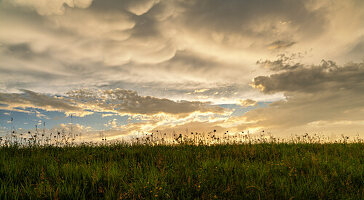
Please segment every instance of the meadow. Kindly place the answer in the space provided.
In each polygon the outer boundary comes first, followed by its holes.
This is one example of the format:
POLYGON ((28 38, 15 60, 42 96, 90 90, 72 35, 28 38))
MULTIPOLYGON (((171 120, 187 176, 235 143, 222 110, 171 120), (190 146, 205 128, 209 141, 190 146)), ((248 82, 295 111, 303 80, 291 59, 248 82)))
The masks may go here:
POLYGON ((307 142, 279 142, 267 141, 253 142, 249 141, 244 143, 219 143, 211 145, 184 142, 169 145, 163 144, 139 143, 129 144, 125 143, 103 144, 93 145, 89 144, 57 146, 53 145, 34 145, 28 146, 14 145, 1 145, 0 150, 0 199, 157 199, 364 199, 364 145, 363 141, 349 142, 344 141, 329 143, 307 142))

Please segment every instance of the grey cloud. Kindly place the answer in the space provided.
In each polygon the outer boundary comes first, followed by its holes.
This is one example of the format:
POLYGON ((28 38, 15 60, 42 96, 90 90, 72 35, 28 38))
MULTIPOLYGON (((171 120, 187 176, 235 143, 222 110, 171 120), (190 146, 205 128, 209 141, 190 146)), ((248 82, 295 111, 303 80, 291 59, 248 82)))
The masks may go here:
POLYGON ((159 1, 157 0, 137 0, 139 1, 129 0, 118 1, 110 0, 97 0, 95 1, 94 1, 90 8, 93 9, 101 11, 104 10, 112 10, 117 11, 124 10, 136 15, 142 15, 146 13, 155 5, 159 3, 159 1))
POLYGON ((70 8, 61 16, 38 16, 34 13, 12 7, 8 8, 0 6, 1 13, 0 25, 4 31, 0 33, 0 71, 3 71, 1 78, 7 86, 20 85, 16 82, 24 82, 26 88, 39 90, 46 83, 49 87, 48 91, 74 88, 74 85, 90 87, 124 77, 128 78, 127 66, 121 66, 132 61, 139 62, 159 62, 174 56, 175 50, 172 43, 167 43, 154 27, 149 19, 145 25, 139 25, 142 21, 121 10, 111 10, 97 11, 91 8, 84 10, 70 8), (153 28, 156 34, 151 38, 153 28))
POLYGON ((251 121, 255 121, 257 126, 272 127, 290 127, 306 125, 313 122, 322 121, 332 122, 341 121, 349 121, 364 120, 364 78, 364 63, 351 63, 344 66, 338 66, 333 62, 327 61, 323 61, 321 65, 311 66, 289 70, 268 76, 262 76, 255 78, 252 85, 260 89, 265 93, 270 93, 283 92, 286 97, 285 100, 272 103, 266 108, 261 108, 249 112, 244 116, 251 121))
POLYGON ((104 90, 107 89, 124 88, 137 91, 140 91, 139 94, 145 96, 152 96, 171 99, 176 100, 183 99, 191 101, 198 100, 206 101, 207 100, 217 100, 225 98, 229 100, 229 102, 232 98, 235 102, 236 99, 258 97, 263 98, 263 95, 246 84, 232 83, 227 83, 215 84, 200 82, 193 82, 171 83, 145 82, 141 83, 130 81, 127 82, 123 81, 118 81, 114 82, 110 82, 104 85, 101 85, 99 88, 104 90), (200 90, 200 92, 194 92, 200 90))
POLYGON ((19 44, 9 45, 7 49, 9 52, 9 54, 16 54, 20 56, 21 57, 29 59, 33 56, 30 56, 31 49, 30 48, 28 44, 26 44, 22 43, 24 44, 19 44))
POLYGON ((311 36, 319 34, 324 31, 326 20, 323 14, 322 15, 323 10, 311 10, 306 7, 306 1, 287 1, 281 0, 277 1, 261 0, 257 1, 237 0, 233 0, 228 2, 216 0, 198 0, 194 1, 180 1, 180 3, 185 9, 185 23, 199 30, 201 24, 205 24, 203 28, 220 32, 237 32, 255 37, 268 36, 270 39, 272 35, 280 36, 274 31, 279 29, 278 22, 287 23, 294 29, 299 30, 297 34, 304 34, 311 37, 311 36))
POLYGON ((364 63, 352 63, 345 66, 341 67, 330 61, 322 61, 322 65, 304 67, 300 68, 292 67, 287 71, 281 73, 273 74, 269 76, 261 76, 254 78, 252 86, 261 89, 261 91, 265 93, 286 92, 319 92, 323 90, 330 90, 335 91, 337 90, 364 91, 364 83, 363 79, 364 75, 364 63))
POLYGON ((196 111, 203 112, 224 113, 225 109, 221 107, 212 105, 208 102, 188 101, 174 101, 167 99, 148 96, 141 96, 135 91, 121 89, 109 90, 89 90, 81 89, 68 92, 66 96, 53 97, 48 95, 35 92, 28 90, 21 90, 22 93, 0 93, 0 104, 2 104, 3 109, 15 109, 18 107, 28 107, 39 108, 45 110, 55 110, 63 112, 79 114, 80 116, 94 112, 111 112, 123 114, 140 114, 151 115, 161 113, 174 114, 172 115, 188 114, 196 111))
POLYGON ((108 90, 100 91, 96 92, 91 90, 75 90, 68 93, 68 96, 72 99, 78 102, 84 102, 92 107, 94 105, 104 110, 114 111, 120 113, 143 114, 155 114, 159 113, 178 114, 185 114, 190 113, 195 111, 206 112, 215 112, 219 113, 224 111, 224 109, 220 107, 210 105, 210 103, 206 103, 195 101, 173 101, 168 99, 164 99, 148 96, 139 96, 135 91, 120 89, 113 90, 108 90))
POLYGON ((353 60, 364 60, 364 36, 363 36, 357 41, 355 41, 355 43, 350 49, 345 56, 348 57, 353 60))
POLYGON ((78 112, 82 110, 82 109, 78 107, 71 104, 71 102, 68 102, 64 100, 55 98, 47 95, 37 93, 32 91, 26 90, 22 90, 21 89, 22 93, 0 93, 0 102, 1 104, 5 104, 13 108, 16 107, 36 107, 47 110, 58 110, 66 112, 71 112, 75 111, 78 112))
POLYGON ((260 60, 255 63, 267 69, 268 69, 272 71, 291 70, 297 69, 299 68, 303 68, 303 65, 300 63, 294 63, 294 60, 302 56, 299 52, 298 54, 294 54, 290 55, 280 54, 278 59, 274 60, 275 61, 267 60, 260 60))
POLYGON ((123 69, 123 74, 127 74, 129 78, 126 80, 115 81, 105 77, 110 80, 100 87, 103 89, 110 89, 121 88, 135 90, 140 94, 177 99, 186 99, 190 100, 198 96, 207 96, 215 98, 241 98, 242 94, 254 91, 248 85, 243 84, 250 79, 243 77, 236 78, 237 74, 243 73, 250 74, 250 70, 242 68, 238 65, 224 66, 224 63, 213 58, 199 56, 187 51, 178 51, 174 57, 167 61, 156 64, 147 64, 129 63, 128 65, 114 68, 113 74, 118 74, 123 69), (209 89, 201 93, 195 94, 194 90, 209 89), (139 79, 143 74, 146 78, 139 79))
POLYGON ((13 4, 11 5, 25 7, 36 10, 40 15, 55 15, 53 14, 59 15, 63 14, 65 12, 66 6, 74 8, 86 8, 90 6, 92 2, 92 0, 54 0, 50 1, 44 0, 34 0, 30 1, 16 0, 4 0, 4 3, 13 4))
POLYGON ((272 103, 266 108, 260 108, 248 112, 245 116, 249 121, 255 121, 254 125, 259 127, 274 128, 284 128, 302 126, 308 125, 310 123, 320 121, 334 122, 341 121, 360 121, 364 120, 364 105, 362 102, 364 95, 346 91, 342 92, 335 92, 323 91, 320 93, 311 94, 293 93, 288 93, 286 101, 280 101, 272 103))
POLYGON ((294 45, 296 43, 292 41, 290 41, 277 40, 273 42, 268 45, 268 48, 274 50, 278 50, 285 49, 294 45))

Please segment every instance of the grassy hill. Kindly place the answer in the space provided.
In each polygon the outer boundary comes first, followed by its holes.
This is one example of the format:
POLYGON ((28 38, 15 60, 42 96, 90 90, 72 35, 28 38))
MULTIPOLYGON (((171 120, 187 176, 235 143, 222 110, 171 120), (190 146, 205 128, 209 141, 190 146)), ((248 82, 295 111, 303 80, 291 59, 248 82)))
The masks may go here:
POLYGON ((201 145, 162 145, 158 146, 144 145, 130 146, 123 144, 104 146, 48 147, 36 147, 20 148, 15 146, 9 147, 0 147, 0 199, 96 199, 100 198, 113 199, 364 199, 364 143, 311 144, 263 143, 262 144, 216 145, 211 146, 201 145))

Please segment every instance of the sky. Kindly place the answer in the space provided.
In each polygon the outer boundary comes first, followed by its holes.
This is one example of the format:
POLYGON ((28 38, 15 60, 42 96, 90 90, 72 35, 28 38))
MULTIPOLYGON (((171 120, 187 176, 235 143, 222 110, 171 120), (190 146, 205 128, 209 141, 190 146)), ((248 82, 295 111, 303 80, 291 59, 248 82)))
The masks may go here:
POLYGON ((43 127, 47 129, 74 129, 85 134, 91 140, 102 134, 115 139, 130 135, 158 130, 168 132, 188 131, 208 132, 212 130, 236 132, 265 130, 276 136, 309 133, 335 135, 364 135, 364 0, 150 0, 0 0, 0 130, 3 135, 14 129, 22 131, 43 127))

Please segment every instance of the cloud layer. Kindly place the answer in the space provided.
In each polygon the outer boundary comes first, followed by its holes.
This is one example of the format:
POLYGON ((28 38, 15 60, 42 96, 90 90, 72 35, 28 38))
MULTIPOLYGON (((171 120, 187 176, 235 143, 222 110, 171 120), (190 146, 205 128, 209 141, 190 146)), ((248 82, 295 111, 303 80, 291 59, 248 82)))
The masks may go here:
POLYGON ((97 108, 102 112, 108 111, 111 112, 116 112, 122 114, 145 114, 149 115, 161 113, 172 114, 186 114, 198 111, 199 112, 204 112, 223 113, 224 109, 220 107, 213 106, 209 103, 205 103, 196 101, 192 102, 188 101, 177 101, 177 102, 167 99, 162 99, 154 97, 148 96, 139 96, 135 91, 120 89, 116 89, 114 90, 107 90, 95 92, 91 90, 78 90, 72 91, 67 93, 68 97, 79 104, 83 102, 86 109, 97 108))
POLYGON ((74 90, 67 93, 67 96, 54 96, 54 97, 44 94, 42 94, 27 90, 21 90, 23 93, 0 93, 0 105, 4 108, 13 109, 18 107, 25 108, 27 107, 38 108, 45 110, 57 110, 68 113, 83 111, 96 112, 112 112, 120 114, 142 114, 150 115, 162 113, 177 115, 180 114, 186 114, 198 111, 202 113, 209 112, 217 113, 222 113, 226 110, 220 107, 212 105, 208 102, 188 101, 175 101, 148 96, 141 96, 135 91, 121 89, 109 90, 91 90, 81 89, 79 90, 74 90))

